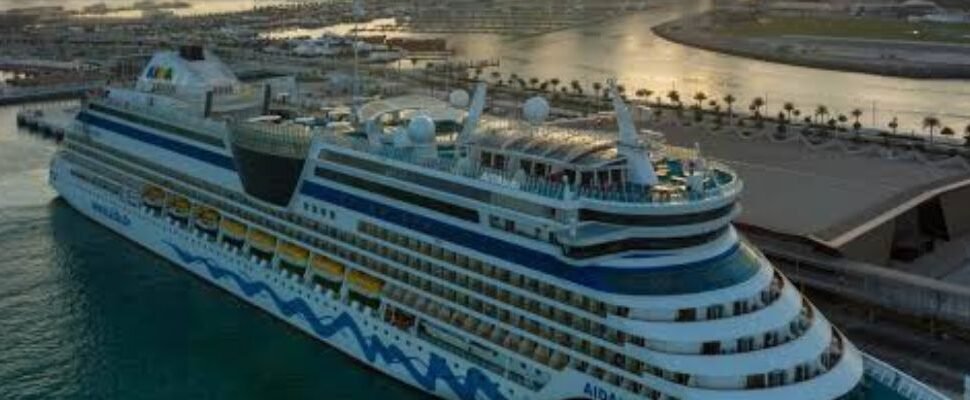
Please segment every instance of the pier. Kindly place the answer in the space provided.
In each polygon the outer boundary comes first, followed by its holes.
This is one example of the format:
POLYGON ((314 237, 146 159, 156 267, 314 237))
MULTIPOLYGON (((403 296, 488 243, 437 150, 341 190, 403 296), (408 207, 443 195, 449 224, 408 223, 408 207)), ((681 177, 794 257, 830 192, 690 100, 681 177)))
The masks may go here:
POLYGON ((16 117, 17 125, 31 131, 53 139, 57 141, 61 140, 73 122, 76 115, 79 110, 77 102, 73 101, 59 102, 38 104, 25 107, 18 111, 16 117))
POLYGON ((28 87, 24 88, 18 87, 0 89, 0 105, 11 105, 70 98, 77 98, 82 96, 89 91, 98 89, 103 86, 103 82, 84 82, 59 85, 36 87, 28 87))

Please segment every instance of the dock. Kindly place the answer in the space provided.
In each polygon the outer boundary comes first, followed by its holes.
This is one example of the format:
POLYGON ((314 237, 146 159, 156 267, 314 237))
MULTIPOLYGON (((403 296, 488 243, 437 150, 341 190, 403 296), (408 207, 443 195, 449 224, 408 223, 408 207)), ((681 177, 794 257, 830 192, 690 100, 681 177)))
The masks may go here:
POLYGON ((86 82, 82 83, 76 83, 23 88, 19 87, 9 88, 0 88, 0 106, 21 104, 52 100, 76 98, 83 96, 87 92, 103 87, 104 82, 86 82))
POLYGON ((37 133, 57 141, 62 140, 66 132, 74 120, 79 110, 79 105, 75 102, 61 102, 57 103, 47 103, 30 107, 26 107, 18 111, 16 118, 17 125, 31 132, 37 133))

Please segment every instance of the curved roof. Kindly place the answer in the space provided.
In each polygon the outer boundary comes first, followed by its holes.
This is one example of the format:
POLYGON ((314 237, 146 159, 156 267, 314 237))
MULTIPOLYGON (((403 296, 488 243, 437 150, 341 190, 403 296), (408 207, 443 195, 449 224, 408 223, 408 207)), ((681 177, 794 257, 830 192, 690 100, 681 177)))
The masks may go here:
POLYGON ((611 135, 592 133, 588 131, 580 131, 559 127, 546 125, 538 127, 519 126, 494 128, 484 134, 475 137, 476 144, 482 147, 513 153, 525 154, 537 158, 543 158, 553 163, 570 164, 578 164, 588 166, 598 165, 620 159, 616 149, 616 138, 611 135))
POLYGON ((369 121, 377 119, 384 115, 393 113, 412 114, 416 112, 426 115, 437 121, 449 121, 460 122, 464 117, 466 111, 453 107, 448 103, 431 97, 418 95, 408 95, 378 100, 364 104, 358 111, 358 116, 360 121, 369 121))

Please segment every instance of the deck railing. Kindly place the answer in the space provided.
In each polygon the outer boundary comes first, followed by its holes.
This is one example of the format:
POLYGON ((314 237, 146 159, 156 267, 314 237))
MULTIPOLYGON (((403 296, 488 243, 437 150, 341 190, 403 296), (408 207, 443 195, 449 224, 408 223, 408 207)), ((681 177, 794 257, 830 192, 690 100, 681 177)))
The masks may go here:
POLYGON ((951 398, 942 394, 914 378, 905 374, 886 363, 878 359, 867 354, 863 353, 864 363, 864 367, 866 375, 876 380, 907 400, 947 400, 951 398))

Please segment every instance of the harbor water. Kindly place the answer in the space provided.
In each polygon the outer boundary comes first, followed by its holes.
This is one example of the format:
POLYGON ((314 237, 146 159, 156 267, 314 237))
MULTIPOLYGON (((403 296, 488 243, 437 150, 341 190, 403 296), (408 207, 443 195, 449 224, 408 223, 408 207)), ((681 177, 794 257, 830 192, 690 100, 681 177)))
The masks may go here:
POLYGON ((47 164, 56 147, 53 142, 15 128, 16 107, 0 107, 0 275, 0 399, 322 399, 422 399, 426 396, 366 367, 350 358, 183 271, 82 216, 58 199, 46 182, 47 164))

